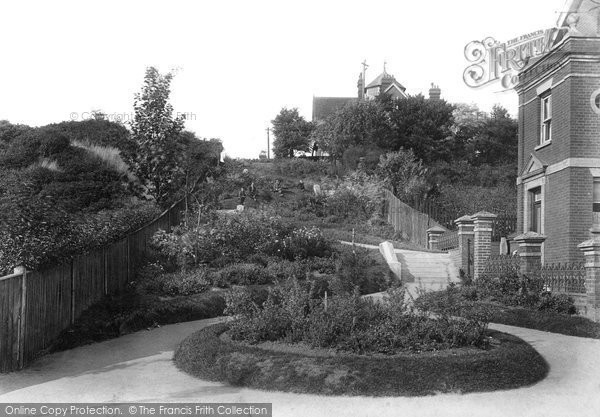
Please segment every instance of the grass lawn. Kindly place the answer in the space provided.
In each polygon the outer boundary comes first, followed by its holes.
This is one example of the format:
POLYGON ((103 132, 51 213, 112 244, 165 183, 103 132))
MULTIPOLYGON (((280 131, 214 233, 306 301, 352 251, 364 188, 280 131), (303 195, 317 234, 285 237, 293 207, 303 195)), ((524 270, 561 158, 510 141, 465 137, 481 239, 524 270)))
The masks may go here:
POLYGON ((571 336, 600 339, 600 324, 580 316, 561 314, 550 311, 540 311, 517 307, 508 307, 492 303, 488 303, 493 313, 491 322, 561 334, 571 336))
POLYGON ((549 368, 543 358, 527 343, 511 335, 490 331, 489 335, 494 339, 493 347, 488 350, 471 348, 415 354, 403 354, 389 357, 334 354, 302 354, 290 349, 267 350, 263 348, 232 342, 220 336, 228 329, 225 323, 203 329, 184 340, 175 352, 174 358, 178 368, 199 378, 241 386, 265 390, 332 395, 403 396, 422 396, 453 392, 467 393, 510 389, 534 384, 546 376, 549 368))
MULTIPOLYGON (((531 308, 507 306, 498 302, 486 301, 481 300, 476 302, 485 307, 491 313, 490 322, 494 323, 526 328, 571 336, 600 339, 600 323, 596 323, 584 317, 576 315, 570 315, 547 310, 539 310, 531 308)), ((444 291, 425 293, 417 302, 424 300, 427 304, 434 303, 437 298, 441 298, 442 302, 448 294, 444 291)))

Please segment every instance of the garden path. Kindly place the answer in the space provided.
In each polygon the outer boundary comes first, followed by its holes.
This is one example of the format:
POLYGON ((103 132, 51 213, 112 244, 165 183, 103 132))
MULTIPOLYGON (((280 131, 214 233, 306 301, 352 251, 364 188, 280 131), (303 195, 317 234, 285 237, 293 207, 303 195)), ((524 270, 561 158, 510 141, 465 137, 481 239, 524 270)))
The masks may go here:
POLYGON ((222 384, 198 380, 178 370, 172 360, 173 350, 180 341, 188 335, 220 319, 211 319, 166 326, 124 336, 120 338, 45 356, 21 372, 0 376, 0 402, 151 402, 273 402, 274 416, 411 416, 487 416, 560 416, 597 417, 600 413, 600 340, 587 339, 501 325, 491 325, 492 328, 513 334, 525 340, 540 352, 550 365, 548 378, 533 386, 514 390, 462 395, 458 393, 416 398, 387 398, 329 397, 268 392, 226 386, 222 384))

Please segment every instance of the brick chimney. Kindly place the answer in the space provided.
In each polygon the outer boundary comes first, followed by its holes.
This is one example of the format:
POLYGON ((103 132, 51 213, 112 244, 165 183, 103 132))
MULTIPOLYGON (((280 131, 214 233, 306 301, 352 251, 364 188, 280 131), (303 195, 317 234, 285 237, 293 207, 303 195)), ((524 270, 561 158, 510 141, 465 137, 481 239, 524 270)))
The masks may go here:
POLYGON ((431 87, 429 90, 429 99, 432 100, 440 100, 441 98, 441 90, 438 86, 433 83, 432 82, 431 87))

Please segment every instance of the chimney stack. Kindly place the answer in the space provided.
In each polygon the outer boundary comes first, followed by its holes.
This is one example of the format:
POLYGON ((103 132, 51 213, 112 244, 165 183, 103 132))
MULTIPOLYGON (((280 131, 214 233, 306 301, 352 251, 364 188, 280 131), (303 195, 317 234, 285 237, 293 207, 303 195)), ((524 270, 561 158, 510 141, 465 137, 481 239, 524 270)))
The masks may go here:
POLYGON ((432 100, 440 100, 441 98, 441 90, 438 86, 433 83, 432 82, 431 87, 429 90, 429 99, 432 100))

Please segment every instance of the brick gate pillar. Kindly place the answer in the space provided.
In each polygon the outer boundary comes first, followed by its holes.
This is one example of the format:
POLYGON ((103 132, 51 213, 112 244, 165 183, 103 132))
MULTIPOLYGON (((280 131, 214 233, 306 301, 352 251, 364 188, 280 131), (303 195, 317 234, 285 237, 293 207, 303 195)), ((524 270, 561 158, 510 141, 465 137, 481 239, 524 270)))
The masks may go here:
POLYGON ((514 240, 519 246, 520 267, 520 273, 523 275, 530 276, 538 272, 542 264, 542 245, 546 239, 546 237, 534 232, 528 232, 515 237, 514 240))
POLYGON ((485 264, 491 255, 491 246, 492 240, 493 222, 497 217, 497 215, 483 211, 475 214, 472 217, 474 221, 474 280, 476 280, 483 275, 485 264))
POLYGON ((440 249, 439 245, 439 241, 440 237, 447 231, 445 229, 438 226, 435 226, 427 230, 428 245, 428 249, 436 250, 440 249))
POLYGON ((472 276, 472 272, 470 262, 472 263, 473 257, 473 253, 472 249, 474 244, 474 221, 471 216, 464 216, 454 221, 458 228, 459 249, 461 256, 461 264, 459 266, 467 276, 472 276))
POLYGON ((600 236, 599 232, 592 230, 593 237, 589 240, 584 242, 577 247, 583 251, 585 259, 586 279, 585 285, 586 289, 585 315, 592 320, 600 323, 600 236))

